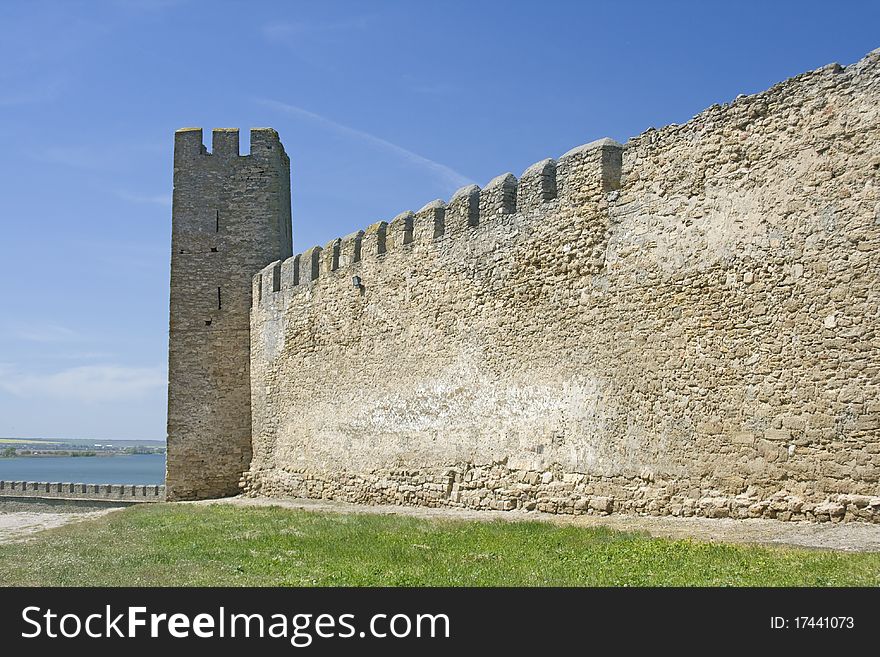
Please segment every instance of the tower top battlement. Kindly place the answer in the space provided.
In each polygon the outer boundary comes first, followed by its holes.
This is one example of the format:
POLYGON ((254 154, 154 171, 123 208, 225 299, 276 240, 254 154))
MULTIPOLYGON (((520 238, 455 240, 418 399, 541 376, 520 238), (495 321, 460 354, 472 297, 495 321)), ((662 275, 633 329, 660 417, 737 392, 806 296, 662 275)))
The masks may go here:
MULTIPOLYGON (((175 157, 193 158, 199 156, 214 156, 219 158, 242 157, 248 157, 240 153, 238 128, 213 128, 212 133, 212 144, 210 152, 203 142, 203 129, 199 127, 188 127, 175 130, 175 157)), ((279 153, 284 160, 288 158, 276 129, 265 127, 250 128, 250 156, 269 157, 279 153)))

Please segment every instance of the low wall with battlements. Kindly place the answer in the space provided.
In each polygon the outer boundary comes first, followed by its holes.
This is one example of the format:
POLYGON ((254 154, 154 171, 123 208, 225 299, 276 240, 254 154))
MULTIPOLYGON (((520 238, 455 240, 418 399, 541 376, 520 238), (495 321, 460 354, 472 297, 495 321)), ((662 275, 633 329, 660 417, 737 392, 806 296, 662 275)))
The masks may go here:
POLYGON ((624 146, 603 139, 528 168, 518 179, 510 173, 395 218, 266 267, 255 277, 251 318, 252 464, 241 481, 246 494, 293 495, 363 502, 601 514, 613 512, 822 520, 880 519, 880 359, 878 353, 880 210, 880 52, 844 69, 834 65, 786 81, 765 92, 708 109, 685 124, 647 131, 624 146))
POLYGON ((97 484, 58 482, 10 481, 0 480, 0 498, 37 498, 71 500, 94 500, 134 502, 157 502, 165 500, 165 485, 97 484))

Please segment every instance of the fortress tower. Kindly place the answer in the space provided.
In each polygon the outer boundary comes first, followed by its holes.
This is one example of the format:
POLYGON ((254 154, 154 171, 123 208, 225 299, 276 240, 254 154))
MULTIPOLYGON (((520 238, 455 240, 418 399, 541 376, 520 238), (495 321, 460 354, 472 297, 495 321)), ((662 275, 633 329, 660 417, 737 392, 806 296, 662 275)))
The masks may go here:
POLYGON ((175 136, 170 307, 167 490, 168 499, 196 499, 236 494, 241 474, 247 469, 251 458, 250 361, 249 311, 251 304, 251 278, 269 262, 289 257, 292 249, 289 160, 274 129, 252 129, 250 155, 240 155, 238 129, 214 129, 211 153, 204 147, 201 128, 178 129, 175 136))

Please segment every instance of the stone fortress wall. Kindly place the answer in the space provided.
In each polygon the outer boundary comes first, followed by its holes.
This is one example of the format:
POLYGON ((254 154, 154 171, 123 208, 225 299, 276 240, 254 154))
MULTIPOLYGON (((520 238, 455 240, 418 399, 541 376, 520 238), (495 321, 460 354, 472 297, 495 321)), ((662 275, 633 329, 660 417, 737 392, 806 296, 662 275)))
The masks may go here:
POLYGON ((161 502, 165 500, 165 486, 161 485, 101 484, 60 482, 12 481, 0 480, 0 499, 28 499, 63 500, 120 501, 130 503, 161 502))
POLYGON ((453 196, 292 257, 275 258, 254 277, 250 318, 251 462, 240 483, 248 495, 323 497, 363 503, 393 503, 573 513, 632 513, 829 520, 880 520, 880 392, 878 250, 880 238, 880 50, 849 67, 830 66, 793 78, 759 94, 711 107, 684 124, 648 131, 623 145, 603 139, 530 167, 519 179, 509 173, 453 196))

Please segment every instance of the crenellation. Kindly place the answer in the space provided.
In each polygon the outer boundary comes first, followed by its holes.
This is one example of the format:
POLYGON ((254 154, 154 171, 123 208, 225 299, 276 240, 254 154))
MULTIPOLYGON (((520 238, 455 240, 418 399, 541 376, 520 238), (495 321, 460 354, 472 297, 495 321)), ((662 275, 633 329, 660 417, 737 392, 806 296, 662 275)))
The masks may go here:
POLYGON ((364 231, 359 230, 342 238, 340 245, 340 258, 339 260, 340 268, 345 268, 361 260, 362 248, 362 243, 364 231))
POLYGON ((256 158, 262 159, 279 157, 277 158, 288 159, 277 131, 271 128, 252 128, 250 132, 250 155, 256 158))
POLYGON ((374 258, 386 252, 386 240, 388 223, 384 221, 378 221, 368 227, 365 231, 362 239, 361 254, 362 258, 374 258))
MULTIPOLYGON (((510 172, 496 177, 482 189, 476 185, 468 185, 456 191, 447 205, 441 198, 428 203, 417 212, 406 211, 396 216, 391 222, 379 221, 360 231, 329 241, 319 257, 317 273, 303 276, 304 266, 282 263, 282 271, 290 271, 293 275, 281 275, 281 289, 287 289, 316 280, 339 270, 347 270, 364 259, 380 255, 409 243, 428 244, 449 232, 449 217, 457 217, 459 229, 452 229, 456 239, 466 240, 471 239, 463 227, 474 228, 496 216, 526 212, 556 198, 556 160, 546 159, 528 168, 520 181, 510 172)), ((611 140, 600 140, 573 150, 565 155, 567 170, 579 177, 582 188, 604 188, 614 183, 606 182, 619 176, 619 167, 605 154, 621 147, 611 140), (611 166, 610 173, 604 168, 611 166)), ((308 258, 315 258, 310 249, 308 258)), ((304 265, 311 272, 312 266, 304 265)))
POLYGON ((480 194, 480 187, 474 183, 458 189, 446 205, 444 219, 444 234, 449 235, 457 235, 468 229, 478 225, 480 210, 479 206, 480 194))
POLYGON ((323 251, 322 247, 318 246, 314 246, 303 253, 300 257, 300 284, 307 284, 311 282, 317 281, 320 275, 320 269, 321 255, 323 251))
POLYGON ((271 279, 271 291, 276 292, 280 291, 281 287, 281 261, 276 261, 270 265, 272 274, 271 279))
POLYGON ((301 254, 296 255, 287 259, 282 262, 282 289, 298 286, 300 281, 300 266, 301 254))
POLYGON ((207 150, 203 143, 203 132, 201 128, 182 128, 175 132, 174 150, 175 166, 184 161, 189 161, 199 156, 206 154, 207 150))
POLYGON ((261 269, 254 279, 257 288, 255 297, 257 305, 262 304, 267 304, 273 298, 272 294, 280 289, 281 270, 282 261, 274 261, 261 269), (276 289, 276 283, 280 286, 276 289))
POLYGON ((220 129, 216 128, 212 132, 212 154, 216 157, 226 158, 239 157, 239 130, 236 128, 224 128, 220 129))
POLYGON ((393 250, 398 249, 413 242, 413 227, 415 214, 411 211, 406 211, 396 215, 388 225, 386 232, 386 246, 387 250, 393 250))
POLYGON ((257 273, 254 277, 252 281, 252 301, 253 305, 259 305, 262 301, 263 296, 262 287, 262 273, 257 273))
POLYGON ((597 192, 607 192, 618 188, 621 168, 623 146, 612 139, 603 138, 572 149, 567 152, 558 159, 556 169, 557 194, 561 197, 574 197, 597 192), (590 185, 579 184, 582 179, 591 181, 590 185))
POLYGON ((514 175, 509 172, 496 177, 485 186, 479 193, 478 210, 479 214, 478 223, 488 220, 497 215, 516 213, 517 189, 518 181, 514 175))
POLYGON ((556 171, 556 161, 550 157, 532 165, 525 170, 518 181, 516 206, 519 211, 524 212, 540 209, 543 204, 556 198, 557 194, 556 171))
POLYGON ((428 203, 415 213, 413 219, 413 238, 414 242, 423 243, 428 243, 444 235, 445 231, 446 203, 441 198, 428 203))
POLYGON ((165 497, 165 486, 159 485, 142 486, 61 482, 11 481, 0 480, 0 498, 12 499, 17 498, 38 498, 44 500, 95 502, 96 501, 138 503, 163 501, 165 497))
POLYGON ((323 277, 327 276, 339 269, 340 246, 341 240, 339 237, 328 242, 323 248, 320 266, 320 276, 323 277))
MULTIPOLYGON (((409 243, 428 244, 447 233, 447 218, 451 212, 458 213, 459 225, 474 228, 486 224, 484 235, 491 239, 495 230, 507 230, 490 222, 493 217, 524 212, 556 198, 556 161, 547 159, 529 167, 524 174, 524 183, 509 172, 496 177, 482 189, 476 185, 468 185, 455 192, 448 204, 440 199, 428 203, 417 212, 406 211, 396 216, 391 222, 379 221, 360 231, 330 241, 317 256, 314 249, 295 256, 296 262, 289 258, 281 263, 281 275, 268 268, 263 274, 264 288, 260 290, 261 299, 271 292, 266 281, 272 281, 278 274, 281 289, 290 289, 323 278, 343 269, 348 273, 364 259, 370 259, 409 243), (523 183, 529 189, 522 208, 517 207, 523 183)), ((581 158, 569 169, 576 170, 582 187, 602 186, 605 162, 601 155, 602 149, 613 146, 609 139, 571 150, 566 158, 581 158)), ((466 242, 474 238, 471 232, 458 230, 453 239, 466 242)))

